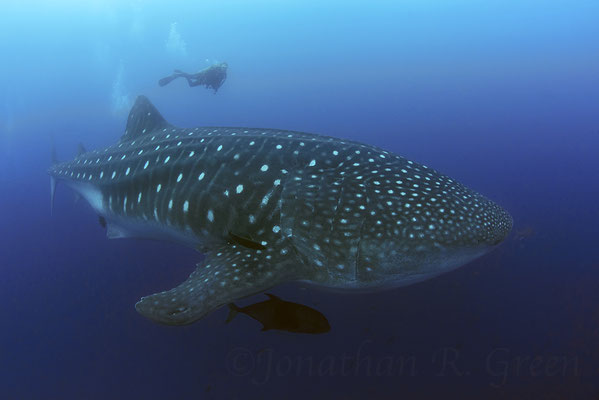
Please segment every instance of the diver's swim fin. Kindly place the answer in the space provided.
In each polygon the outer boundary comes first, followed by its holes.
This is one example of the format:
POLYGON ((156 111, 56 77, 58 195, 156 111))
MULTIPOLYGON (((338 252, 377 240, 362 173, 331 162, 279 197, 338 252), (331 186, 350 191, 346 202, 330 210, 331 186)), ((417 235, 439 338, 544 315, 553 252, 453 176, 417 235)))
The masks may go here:
POLYGON ((159 86, 164 86, 171 82, 173 80, 179 77, 180 76, 176 74, 172 74, 174 75, 168 76, 163 78, 158 81, 159 86))

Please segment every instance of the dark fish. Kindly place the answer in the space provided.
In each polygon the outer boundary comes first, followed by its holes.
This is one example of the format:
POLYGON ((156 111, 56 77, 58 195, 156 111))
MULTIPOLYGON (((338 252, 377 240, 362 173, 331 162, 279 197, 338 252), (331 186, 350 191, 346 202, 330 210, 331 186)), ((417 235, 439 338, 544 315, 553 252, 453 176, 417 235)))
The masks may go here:
POLYGON ((232 244, 238 244, 250 249, 259 250, 263 250, 267 248, 261 244, 254 241, 253 240, 236 235, 231 232, 229 232, 229 243, 232 244))
POLYGON ((330 328, 328 321, 324 315, 316 310, 304 305, 282 300, 278 297, 274 295, 266 293, 270 300, 257 303, 241 308, 232 303, 229 304, 230 311, 226 321, 228 323, 239 313, 243 313, 260 322, 263 326, 262 331, 273 330, 278 330, 298 333, 319 334, 328 332, 330 328))

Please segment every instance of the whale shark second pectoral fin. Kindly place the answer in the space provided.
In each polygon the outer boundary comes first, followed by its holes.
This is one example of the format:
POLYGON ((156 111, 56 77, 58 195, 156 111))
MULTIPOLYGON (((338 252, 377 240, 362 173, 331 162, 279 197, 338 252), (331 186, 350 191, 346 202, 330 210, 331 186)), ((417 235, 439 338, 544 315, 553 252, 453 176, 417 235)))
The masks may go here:
POLYGON ((156 322, 171 325, 182 325, 191 323, 201 318, 212 310, 241 298, 261 292, 282 282, 296 278, 290 274, 295 269, 291 267, 292 259, 274 259, 268 250, 261 250, 249 249, 242 246, 227 244, 209 253, 203 263, 198 264, 197 268, 186 281, 171 290, 144 297, 135 305, 136 309, 139 313, 156 322))

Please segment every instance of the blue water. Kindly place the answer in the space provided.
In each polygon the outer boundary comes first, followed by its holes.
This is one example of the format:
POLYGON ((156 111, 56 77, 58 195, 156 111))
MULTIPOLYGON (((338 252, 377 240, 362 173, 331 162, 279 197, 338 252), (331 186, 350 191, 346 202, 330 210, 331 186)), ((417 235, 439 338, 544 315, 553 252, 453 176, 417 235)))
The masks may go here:
POLYGON ((596 399, 599 389, 599 2, 578 0, 428 1, 135 1, 7 1, 0 12, 0 312, 0 391, 5 399, 318 399, 479 398, 498 399, 596 399), (54 213, 50 216, 48 166, 53 141, 62 160, 72 158, 80 141, 92 149, 114 144, 123 132, 129 106, 139 94, 146 94, 168 120, 178 126, 216 125, 282 128, 319 133, 371 143, 438 169, 499 203, 514 216, 514 232, 497 250, 450 274, 410 287, 374 294, 338 294, 290 284, 271 290, 283 298, 315 307, 328 317, 332 331, 316 336, 261 331, 258 322, 241 316, 226 326, 224 308, 187 327, 164 327, 138 315, 132 305, 142 296, 173 287, 187 277, 201 257, 191 249, 171 244, 133 240, 107 240, 90 207, 59 186, 54 213), (161 89, 156 81, 176 68, 194 72, 216 61, 229 63, 228 79, 217 94, 176 81, 161 89))

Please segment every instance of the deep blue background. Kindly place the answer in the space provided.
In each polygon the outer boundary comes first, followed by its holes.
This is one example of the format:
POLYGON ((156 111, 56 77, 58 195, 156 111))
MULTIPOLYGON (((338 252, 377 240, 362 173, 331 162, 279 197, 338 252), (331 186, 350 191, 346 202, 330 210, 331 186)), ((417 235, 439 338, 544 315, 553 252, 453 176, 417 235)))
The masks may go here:
POLYGON ((384 399, 425 398, 595 399, 599 394, 599 2, 578 0, 430 1, 417 0, 352 2, 260 1, 55 1, 3 1, 0 22, 0 393, 4 399, 210 398, 219 399, 302 398, 384 399), (123 132, 129 103, 139 94, 147 94, 168 120, 178 126, 215 125, 267 127, 310 131, 367 142, 439 169, 503 205, 515 217, 514 233, 499 249, 455 272, 415 286, 374 294, 337 294, 291 284, 272 290, 286 299, 314 306, 327 316, 333 328, 329 334, 314 336, 259 331, 259 323, 241 316, 226 326, 224 308, 188 327, 166 327, 153 324, 137 314, 132 306, 141 296, 171 288, 187 277, 201 256, 186 248, 170 244, 129 240, 108 241, 93 212, 82 202, 75 204, 68 190, 59 186, 53 217, 50 212, 47 170, 53 140, 62 159, 72 158, 78 141, 93 149, 114 143, 123 132), (155 82, 174 68, 196 71, 213 61, 229 62, 229 78, 217 94, 176 81, 161 89, 155 82))

